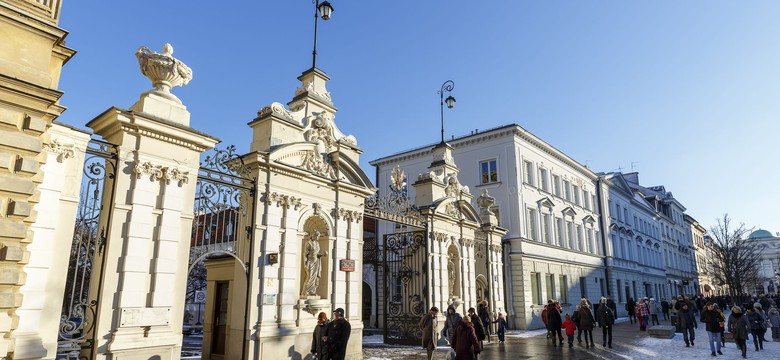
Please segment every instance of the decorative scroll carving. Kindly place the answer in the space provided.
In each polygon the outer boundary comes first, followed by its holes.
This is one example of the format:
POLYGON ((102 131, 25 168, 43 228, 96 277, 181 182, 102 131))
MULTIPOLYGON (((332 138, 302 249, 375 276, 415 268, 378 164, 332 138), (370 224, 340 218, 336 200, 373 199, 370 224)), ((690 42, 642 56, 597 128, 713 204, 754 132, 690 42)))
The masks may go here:
POLYGON ((492 252, 499 253, 499 255, 502 251, 502 246, 500 245, 491 245, 490 248, 492 252))
POLYGON ((74 152, 74 145, 68 145, 62 144, 56 140, 52 140, 50 144, 45 144, 42 148, 46 151, 53 154, 57 154, 57 158, 56 158, 58 162, 62 162, 64 159, 73 158, 75 153, 74 152))
POLYGON ((296 87, 295 96, 297 96, 305 92, 312 94, 325 99, 329 101, 332 101, 330 92, 323 89, 323 92, 319 92, 315 90, 314 83, 313 81, 310 81, 297 88, 296 87))
POLYGON ((334 216, 338 219, 343 219, 349 222, 353 221, 358 222, 362 219, 363 214, 357 211, 353 210, 349 210, 342 208, 334 209, 334 216))
POLYGON ((335 179, 336 177, 335 169, 331 165, 325 158, 323 155, 318 154, 313 151, 308 151, 303 154, 301 161, 301 167, 318 175, 331 179, 335 179))
POLYGON ((179 186, 186 183, 189 183, 189 172, 185 172, 175 168, 164 167, 160 165, 155 165, 150 162, 139 163, 141 161, 136 160, 133 167, 133 171, 139 179, 144 174, 149 174, 151 181, 165 181, 166 184, 170 184, 171 180, 173 180, 177 182, 179 186))
POLYGON ((412 205, 407 193, 407 180, 405 174, 398 165, 391 172, 390 186, 389 184, 390 191, 386 196, 380 197, 378 192, 374 193, 366 199, 365 208, 365 214, 372 217, 384 219, 413 226, 420 227, 424 227, 424 219, 418 208, 412 205))
POLYGON ((289 208, 292 206, 297 210, 301 205, 301 198, 293 196, 280 194, 275 192, 265 195, 265 201, 269 204, 274 204, 280 207, 289 208))
POLYGON ((267 106, 263 108, 257 113, 258 117, 265 117, 273 114, 291 120, 296 120, 292 112, 286 109, 283 104, 277 102, 273 102, 270 106, 267 106))
POLYGON ((460 218, 461 216, 461 210, 458 203, 456 202, 450 202, 452 203, 448 203, 445 207, 445 213, 450 216, 456 218, 460 218))
POLYGON ((164 172, 164 176, 166 184, 170 184, 171 180, 177 181, 178 184, 181 185, 189 182, 189 172, 183 172, 177 168, 163 168, 164 172))

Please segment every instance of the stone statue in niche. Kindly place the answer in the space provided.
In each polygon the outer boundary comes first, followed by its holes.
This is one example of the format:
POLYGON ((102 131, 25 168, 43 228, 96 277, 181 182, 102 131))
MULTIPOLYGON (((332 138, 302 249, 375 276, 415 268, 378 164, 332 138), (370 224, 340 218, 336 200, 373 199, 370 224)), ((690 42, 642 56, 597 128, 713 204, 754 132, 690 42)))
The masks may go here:
POLYGON ((303 286, 303 294, 307 296, 312 296, 317 295, 317 290, 321 276, 322 269, 321 258, 322 257, 327 255, 327 251, 321 253, 318 240, 321 234, 316 229, 307 234, 308 239, 304 246, 304 264, 305 268, 303 286))

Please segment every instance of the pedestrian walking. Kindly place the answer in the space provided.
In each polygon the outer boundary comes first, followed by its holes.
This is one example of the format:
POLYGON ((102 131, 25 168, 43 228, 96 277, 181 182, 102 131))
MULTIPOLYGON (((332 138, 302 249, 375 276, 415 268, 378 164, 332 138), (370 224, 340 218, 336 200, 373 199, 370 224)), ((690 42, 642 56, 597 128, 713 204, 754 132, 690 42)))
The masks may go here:
POLYGON ((636 306, 635 312, 638 320, 639 324, 640 331, 646 331, 646 326, 647 318, 649 314, 649 311, 647 303, 646 298, 642 298, 636 306))
POLYGON ((780 342, 780 311, 775 307, 771 307, 768 313, 770 325, 771 325, 772 338, 774 342, 780 342))
POLYGON ((761 328, 761 332, 762 342, 766 342, 768 341, 765 336, 767 330, 771 328, 769 321, 768 314, 763 310, 764 306, 760 302, 756 302, 753 306, 754 312, 761 316, 763 320, 761 328))
POLYGON ((318 315, 317 324, 313 332, 313 337, 311 347, 311 352, 314 360, 328 360, 329 358, 327 350, 327 345, 325 341, 325 337, 327 334, 327 328, 329 321, 327 314, 324 312, 320 312, 318 315))
POLYGON ((573 321, 570 315, 566 313, 565 318, 565 320, 562 325, 562 328, 566 330, 565 331, 568 341, 569 348, 573 348, 574 333, 576 329, 576 326, 573 321))
POLYGON ((427 350, 427 359, 432 360, 434 350, 435 350, 438 337, 438 316, 439 309, 435 306, 430 309, 428 314, 424 315, 419 322, 419 326, 422 332, 422 347, 427 350))
POLYGON ((562 321, 560 313, 556 308, 555 304, 550 304, 547 308, 547 328, 553 341, 553 346, 563 345, 563 340, 561 330, 562 325, 562 321), (556 334, 558 339, 556 341, 556 334))
POLYGON ((662 298, 661 301, 661 308, 663 315, 664 320, 668 320, 669 318, 670 309, 670 305, 668 301, 664 298, 662 298))
POLYGON ((602 329, 602 342, 604 347, 612 348, 612 328, 616 320, 613 311, 607 306, 600 306, 597 312, 596 319, 599 325, 602 329))
POLYGON ((714 310, 717 312, 720 319, 719 323, 720 331, 721 347, 724 348, 726 347, 725 338, 725 326, 726 318, 724 312, 722 311, 717 303, 716 302, 713 306, 714 310))
POLYGON ((585 303, 580 305, 580 325, 582 329, 585 339, 586 347, 594 347, 595 345, 593 340, 593 336, 592 331, 595 326, 595 319, 587 303, 585 303))
POLYGON ((447 339, 448 343, 452 344, 454 335, 455 335, 455 330, 458 324, 462 319, 461 315, 457 313, 454 305, 448 305, 447 312, 445 322, 443 330, 441 330, 445 332, 444 337, 447 339))
POLYGON ((705 328, 708 336, 708 339, 712 356, 723 355, 721 351, 721 345, 722 345, 720 337, 721 325, 721 317, 719 313, 715 311, 713 302, 708 302, 706 304, 701 312, 700 321, 705 324, 705 328))
POLYGON ((457 360, 477 360, 477 354, 482 351, 475 332, 474 326, 469 316, 464 316, 458 324, 454 331, 453 341, 450 346, 455 350, 457 360))
POLYGON ((497 324, 497 331, 496 333, 498 337, 499 343, 499 344, 503 344, 505 340, 505 334, 507 326, 507 323, 503 313, 499 311, 498 314, 497 318, 493 323, 497 324))
POLYGON ((611 297, 612 296, 608 296, 606 297, 607 301, 606 299, 607 308, 608 306, 612 311, 612 312, 614 316, 616 320, 617 318, 617 310, 616 308, 617 306, 615 302, 611 297))
POLYGON ((753 308, 748 308, 746 314, 750 327, 749 327, 755 347, 755 351, 763 350, 763 334, 765 330, 765 319, 759 314, 755 310, 755 304, 753 308))
POLYGON ((541 317, 546 329, 548 329, 546 337, 546 339, 550 339, 551 335, 548 324, 548 308, 553 304, 552 300, 548 300, 547 304, 543 309, 541 313, 541 317))
POLYGON ((654 298, 650 298, 649 302, 648 303, 648 311, 651 318, 651 326, 654 325, 660 325, 659 321, 658 314, 661 310, 658 304, 654 298))
POLYGON ((342 308, 338 308, 333 312, 334 320, 329 323, 327 329, 327 337, 326 341, 327 345, 327 350, 331 360, 344 360, 345 358, 347 345, 351 332, 351 325, 344 317, 344 311, 342 308))
POLYGON ((582 330, 582 329, 580 325, 580 311, 581 307, 580 305, 576 305, 575 311, 573 314, 572 319, 576 326, 577 330, 577 336, 578 344, 582 342, 581 338, 582 330))
POLYGON ((480 347, 483 347, 483 342, 486 337, 486 330, 483 325, 481 320, 476 313, 476 311, 473 307, 468 309, 468 316, 471 320, 473 326, 477 337, 480 343, 480 347))
POLYGON ((684 341, 687 347, 694 346, 695 334, 694 329, 698 327, 693 311, 687 303, 683 303, 677 313, 677 327, 678 331, 682 332, 684 341))
POLYGON ((629 318, 630 324, 632 324, 636 322, 636 317, 635 313, 636 309, 636 303, 633 298, 629 298, 629 299, 625 306, 625 310, 627 311, 629 318))
POLYGON ((750 325, 747 316, 744 315, 740 307, 734 306, 728 320, 727 325, 728 331, 732 333, 736 345, 741 351, 743 358, 746 358, 746 341, 749 333, 750 325))
POLYGON ((488 342, 490 342, 491 330, 491 321, 490 310, 487 301, 484 300, 479 303, 477 310, 477 313, 480 319, 485 330, 485 332, 488 342))

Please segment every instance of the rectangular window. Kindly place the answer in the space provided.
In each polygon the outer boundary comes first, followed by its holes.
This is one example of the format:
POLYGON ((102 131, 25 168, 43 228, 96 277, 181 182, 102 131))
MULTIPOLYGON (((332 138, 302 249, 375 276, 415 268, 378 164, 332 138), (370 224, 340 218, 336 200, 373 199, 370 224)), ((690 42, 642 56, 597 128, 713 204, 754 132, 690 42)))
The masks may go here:
POLYGON ((581 298, 587 298, 587 284, 586 286, 587 281, 586 277, 581 277, 579 278, 580 282, 581 298))
POLYGON ((527 208, 527 235, 529 239, 534 240, 538 240, 538 220, 537 210, 532 208, 527 208))
POLYGON ((541 296, 540 282, 540 273, 531 273, 531 297, 534 304, 543 304, 541 296))
POLYGON ((486 184, 498 182, 497 167, 497 162, 495 159, 480 162, 481 184, 486 184))
POLYGON ((617 290, 618 296, 618 303, 622 303, 623 301, 623 295, 621 291, 620 292, 621 286, 621 280, 617 280, 617 286, 618 292, 617 290))
POLYGON ((524 173, 525 182, 530 185, 534 186, 535 184, 534 177, 535 173, 534 172, 533 163, 529 161, 524 161, 524 165, 525 175, 524 173))
POLYGON ((573 222, 568 221, 566 222, 567 230, 567 234, 568 242, 567 247, 571 249, 575 249, 576 243, 575 231, 573 222))
POLYGON ((556 297, 554 291, 555 290, 554 283, 554 275, 552 274, 547 274, 545 281, 546 281, 546 287, 547 295, 548 299, 556 299, 556 297))
POLYGON ((588 228, 586 234, 587 232, 587 240, 588 252, 593 253, 597 253, 596 244, 595 246, 594 237, 594 232, 592 228, 588 228))
POLYGON ((574 185, 572 187, 572 191, 574 200, 573 200, 575 204, 579 206, 580 204, 580 189, 578 186, 574 185))
POLYGON ((594 210, 597 205, 596 197, 595 195, 591 195, 591 196, 593 207, 594 210))
POLYGON ((587 190, 583 190, 583 196, 584 208, 588 210, 591 210, 591 202, 589 193, 587 190))
POLYGON ((584 242, 583 230, 582 225, 578 224, 576 225, 577 239, 577 249, 581 251, 587 251, 587 250, 584 245, 583 240, 584 242))
POLYGON ((557 244, 555 245, 561 246, 565 246, 565 233, 564 220, 561 218, 556 217, 555 222, 556 220, 556 236, 557 244))
POLYGON ((571 201, 571 186, 569 181, 564 179, 563 184, 564 197, 567 201, 571 201))
POLYGON ((559 175, 553 175, 553 179, 554 195, 560 197, 561 197, 561 179, 559 175))
POLYGON ((568 287, 567 276, 563 275, 560 275, 559 280, 560 294, 560 296, 559 300, 560 300, 562 304, 567 304, 569 303, 568 298, 568 287))
POLYGON ((600 283, 599 281, 601 293, 602 295, 606 295, 606 283, 605 278, 600 278, 600 283))
POLYGON ((552 214, 543 213, 542 216, 542 239, 545 243, 552 244, 552 214))
POLYGON ((548 170, 546 169, 540 168, 539 171, 539 180, 540 186, 542 190, 548 192, 550 191, 549 187, 548 170))

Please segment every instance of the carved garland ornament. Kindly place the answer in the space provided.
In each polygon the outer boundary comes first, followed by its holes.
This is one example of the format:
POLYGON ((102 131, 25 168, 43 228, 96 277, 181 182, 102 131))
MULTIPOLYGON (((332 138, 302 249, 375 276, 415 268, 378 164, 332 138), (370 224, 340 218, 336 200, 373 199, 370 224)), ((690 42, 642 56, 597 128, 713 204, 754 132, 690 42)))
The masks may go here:
POLYGON ((180 186, 189 182, 189 172, 185 172, 175 168, 164 167, 160 165, 154 165, 150 162, 139 163, 141 161, 136 160, 133 167, 133 171, 140 179, 144 173, 150 175, 150 180, 155 181, 165 181, 166 184, 170 184, 171 180, 176 181, 180 186))
POLYGON ((349 222, 359 222, 362 220, 363 214, 357 211, 344 209, 343 207, 338 209, 334 209, 334 214, 337 219, 343 219, 349 222))
POLYGON ((301 167, 315 174, 331 179, 336 179, 336 174, 334 169, 329 163, 325 161, 324 157, 318 154, 313 151, 307 151, 302 155, 301 162, 301 167))
POLYGON ((57 161, 61 163, 64 159, 73 158, 75 153, 74 154, 73 145, 65 145, 60 143, 56 140, 52 140, 50 144, 45 144, 43 147, 46 151, 53 154, 57 154, 57 161))
POLYGON ((265 201, 269 204, 274 204, 281 207, 288 208, 292 205, 297 211, 301 206, 301 198, 296 197, 288 195, 279 194, 279 193, 274 192, 265 195, 265 201))

